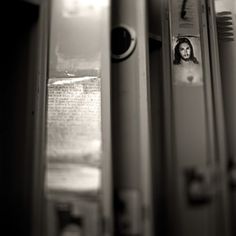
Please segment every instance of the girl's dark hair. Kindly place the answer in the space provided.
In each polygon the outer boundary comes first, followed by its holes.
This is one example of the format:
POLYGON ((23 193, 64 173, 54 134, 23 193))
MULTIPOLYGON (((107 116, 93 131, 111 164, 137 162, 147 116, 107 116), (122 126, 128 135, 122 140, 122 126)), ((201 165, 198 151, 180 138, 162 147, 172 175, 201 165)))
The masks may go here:
POLYGON ((199 64, 199 63, 197 59, 194 55, 193 47, 189 39, 185 38, 179 38, 177 41, 177 43, 174 50, 174 58, 175 56, 173 63, 176 64, 181 64, 181 56, 180 51, 179 49, 181 44, 183 43, 187 43, 189 45, 190 49, 190 59, 188 59, 194 62, 192 63, 199 64))

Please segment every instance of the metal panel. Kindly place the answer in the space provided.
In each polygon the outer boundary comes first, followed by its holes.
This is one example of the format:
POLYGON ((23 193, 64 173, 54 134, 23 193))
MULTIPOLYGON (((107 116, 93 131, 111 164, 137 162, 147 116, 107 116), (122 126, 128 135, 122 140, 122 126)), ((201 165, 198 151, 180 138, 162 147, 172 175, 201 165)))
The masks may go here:
POLYGON ((235 123, 236 119, 235 98, 235 91, 236 87, 235 80, 236 66, 235 68, 236 56, 235 34, 236 32, 235 24, 236 22, 235 11, 232 4, 236 5, 234 1, 220 1, 216 3, 216 17, 218 36, 219 54, 223 93, 223 97, 227 140, 227 155, 228 177, 225 182, 229 189, 230 199, 230 203, 232 230, 232 235, 236 235, 236 231, 234 225, 236 217, 235 204, 236 201, 235 186, 236 181, 235 180, 236 161, 235 136, 235 123))
POLYGON ((42 28, 45 33, 41 47, 42 75, 38 82, 37 112, 38 116, 37 125, 37 159, 34 166, 41 166, 35 173, 35 186, 39 186, 35 191, 35 199, 34 204, 39 204, 40 209, 35 208, 34 231, 35 235, 42 234, 53 236, 58 234, 63 235, 75 230, 85 235, 112 235, 112 181, 111 158, 111 138, 110 71, 110 30, 110 1, 65 1, 50 1, 51 6, 49 10, 51 18, 45 17, 42 28), (50 28, 50 51, 48 45, 48 32, 50 28))
MULTIPOLYGON (((149 104, 148 64, 147 53, 147 37, 146 14, 146 1, 124 0, 113 1, 112 12, 112 18, 113 34, 117 28, 124 32, 128 29, 135 33, 135 47, 131 54, 121 61, 114 60, 112 66, 112 102, 113 136, 114 178, 116 222, 115 235, 152 235, 152 213, 150 179, 151 175, 150 166, 150 141, 149 104), (136 218, 132 217, 132 213, 135 208, 136 218), (130 205, 131 202, 136 205, 130 205)), ((112 39, 112 51, 118 52, 117 47, 121 41, 114 37, 112 39)), ((122 40, 127 40, 126 32, 122 40)))
POLYGON ((219 50, 217 28, 216 22, 215 5, 215 0, 209 0, 205 3, 207 4, 208 28, 210 55, 211 64, 212 82, 213 93, 214 107, 216 144, 216 150, 217 154, 215 158, 216 172, 219 177, 217 183, 217 187, 219 190, 219 195, 221 195, 221 199, 218 200, 218 211, 219 216, 216 222, 216 225, 222 225, 217 229, 225 235, 231 235, 230 209, 230 205, 228 178, 227 174, 228 168, 227 147, 226 144, 226 129, 225 124, 223 102, 222 87, 220 65, 219 50))
POLYGON ((223 114, 220 102, 220 88, 215 85, 219 82, 216 72, 211 66, 211 61, 212 57, 216 58, 215 54, 210 55, 211 52, 208 45, 208 33, 212 33, 212 37, 216 37, 215 33, 212 29, 208 32, 208 17, 207 7, 204 1, 169 1, 168 5, 163 2, 164 8, 163 20, 164 24, 163 31, 163 56, 168 52, 170 56, 164 56, 164 87, 166 131, 166 174, 167 192, 168 202, 167 206, 168 210, 168 216, 167 225, 172 228, 168 231, 169 235, 228 235, 227 212, 227 193, 223 184, 225 176, 223 172, 225 167, 224 165, 225 155, 224 136, 220 137, 224 131, 222 116, 223 114), (218 159, 222 159, 221 163, 217 165, 218 159), (212 76, 216 82, 212 84, 212 76), (168 37, 169 43, 165 43, 168 37), (182 55, 181 50, 186 52, 182 55), (216 120, 213 116, 217 116, 216 120), (220 148, 219 141, 221 139, 220 148))

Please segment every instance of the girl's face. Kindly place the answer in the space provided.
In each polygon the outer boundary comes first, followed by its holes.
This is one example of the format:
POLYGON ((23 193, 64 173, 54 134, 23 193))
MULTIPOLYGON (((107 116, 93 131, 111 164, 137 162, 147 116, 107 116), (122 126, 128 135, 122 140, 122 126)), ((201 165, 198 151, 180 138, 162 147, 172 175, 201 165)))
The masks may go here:
POLYGON ((188 43, 181 43, 179 47, 179 51, 182 59, 185 60, 189 60, 191 52, 191 51, 190 47, 188 43))

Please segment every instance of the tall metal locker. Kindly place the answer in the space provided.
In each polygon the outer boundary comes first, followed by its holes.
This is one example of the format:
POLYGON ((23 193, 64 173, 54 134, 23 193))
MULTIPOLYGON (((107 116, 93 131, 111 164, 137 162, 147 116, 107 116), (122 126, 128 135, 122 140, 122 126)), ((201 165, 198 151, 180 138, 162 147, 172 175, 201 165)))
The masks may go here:
POLYGON ((36 140, 37 144, 36 157, 34 161, 34 185, 33 208, 34 214, 33 235, 46 235, 50 236, 67 235, 85 235, 89 236, 102 235, 112 235, 113 228, 112 223, 112 185, 111 152, 111 111, 110 78, 110 0, 55 0, 46 2, 44 6, 42 27, 45 33, 42 38, 41 53, 42 62, 39 71, 42 73, 37 85, 36 114, 36 140))
POLYGON ((220 65, 222 81, 224 107, 226 128, 227 140, 227 147, 228 181, 229 189, 231 209, 232 235, 236 235, 236 230, 234 224, 236 217, 236 193, 235 189, 236 185, 236 160, 235 139, 236 135, 235 130, 236 123, 235 90, 236 86, 235 81, 235 76, 236 72, 235 68, 236 56, 236 47, 235 40, 236 26, 235 28, 236 20, 236 8, 235 1, 217 1, 216 4, 216 17, 217 21, 218 41, 219 45, 220 65))
POLYGON ((152 201, 150 156, 151 158, 150 142, 149 77, 147 17, 147 9, 145 0, 117 0, 112 2, 112 69, 112 133, 114 184, 114 220, 115 230, 114 235, 129 235, 146 236, 153 235, 152 222, 152 201))
POLYGON ((165 145, 165 177, 167 204, 167 235, 197 235, 215 236, 220 235, 230 235, 228 197, 226 165, 226 153, 223 112, 220 79, 216 29, 214 14, 214 1, 195 1, 191 0, 177 1, 163 1, 163 33, 162 37, 163 47, 164 101, 165 145))

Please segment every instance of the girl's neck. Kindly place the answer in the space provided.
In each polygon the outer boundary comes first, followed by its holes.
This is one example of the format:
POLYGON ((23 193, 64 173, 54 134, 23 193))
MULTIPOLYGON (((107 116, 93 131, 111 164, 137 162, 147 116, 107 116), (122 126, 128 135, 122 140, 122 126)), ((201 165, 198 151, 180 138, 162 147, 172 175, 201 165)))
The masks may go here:
POLYGON ((181 60, 181 64, 188 65, 186 64, 191 64, 193 62, 190 60, 181 60))

